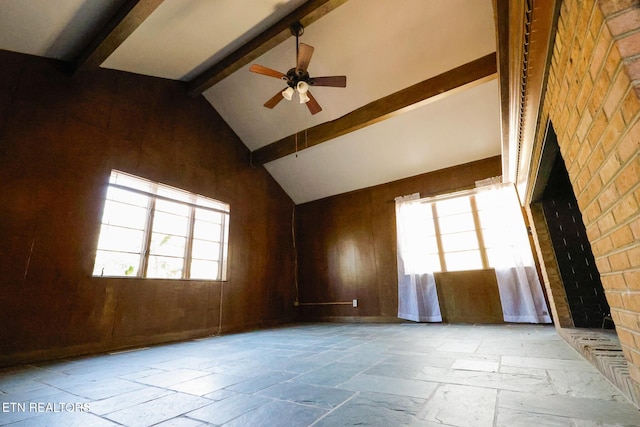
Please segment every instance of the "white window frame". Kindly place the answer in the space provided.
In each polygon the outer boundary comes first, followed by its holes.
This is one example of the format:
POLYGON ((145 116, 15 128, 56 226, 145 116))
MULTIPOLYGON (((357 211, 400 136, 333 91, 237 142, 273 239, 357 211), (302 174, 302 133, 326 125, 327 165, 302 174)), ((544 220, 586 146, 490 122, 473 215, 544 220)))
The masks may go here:
MULTIPOLYGON (((226 203, 160 183, 154 182, 140 177, 116 170, 112 170, 109 181, 108 187, 148 197, 144 228, 132 228, 142 232, 142 237, 140 251, 117 250, 100 248, 100 241, 97 246, 93 277, 128 277, 169 280, 227 281, 227 263, 230 208, 226 203), (150 247, 153 231, 154 216, 156 212, 156 203, 159 199, 188 207, 188 214, 183 217, 188 219, 184 252, 181 256, 168 256, 175 259, 182 259, 182 272, 181 277, 149 277, 149 256, 159 256, 151 253, 150 247), (217 258, 209 258, 204 260, 218 263, 217 277, 207 278, 192 277, 191 271, 192 261, 201 259, 192 257, 193 240, 202 240, 202 235, 194 236, 194 228, 196 221, 196 209, 220 214, 220 236, 210 236, 205 241, 212 242, 220 245, 217 258), (105 274, 103 267, 98 273, 97 256, 98 252, 121 254, 131 254, 140 256, 136 275, 118 274, 105 274), (129 185, 117 183, 122 176, 129 185), (159 193, 173 193, 177 198, 165 196, 159 193)), ((110 224, 104 222, 104 210, 101 224, 101 234, 110 224)), ((105 208, 108 204, 107 192, 105 196, 105 208)))

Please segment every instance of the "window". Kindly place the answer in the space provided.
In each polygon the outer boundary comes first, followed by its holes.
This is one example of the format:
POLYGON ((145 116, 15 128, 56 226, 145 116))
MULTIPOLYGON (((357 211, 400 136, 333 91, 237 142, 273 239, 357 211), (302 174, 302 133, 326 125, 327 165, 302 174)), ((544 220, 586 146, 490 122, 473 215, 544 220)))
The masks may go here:
POLYGON ((229 213, 229 205, 218 201, 114 170, 111 174, 107 191, 93 273, 94 276, 123 276, 174 279, 226 280, 226 267, 229 213))
POLYGON ((497 247, 503 245, 501 235, 511 232, 498 222, 502 216, 495 211, 504 205, 503 198, 511 196, 508 191, 478 191, 469 192, 441 197, 435 197, 429 201, 421 201, 418 210, 420 219, 414 222, 412 239, 420 240, 418 252, 421 264, 426 266, 426 270, 434 272, 484 269, 496 266, 502 262, 500 257, 504 258, 504 251, 496 251, 497 247))

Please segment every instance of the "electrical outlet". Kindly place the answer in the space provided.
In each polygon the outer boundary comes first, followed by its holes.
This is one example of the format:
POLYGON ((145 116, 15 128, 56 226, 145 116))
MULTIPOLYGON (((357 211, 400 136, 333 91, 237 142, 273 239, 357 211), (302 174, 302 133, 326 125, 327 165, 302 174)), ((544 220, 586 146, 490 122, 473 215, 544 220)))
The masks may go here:
POLYGON ((358 307, 358 301, 357 299, 353 299, 353 307, 358 307))

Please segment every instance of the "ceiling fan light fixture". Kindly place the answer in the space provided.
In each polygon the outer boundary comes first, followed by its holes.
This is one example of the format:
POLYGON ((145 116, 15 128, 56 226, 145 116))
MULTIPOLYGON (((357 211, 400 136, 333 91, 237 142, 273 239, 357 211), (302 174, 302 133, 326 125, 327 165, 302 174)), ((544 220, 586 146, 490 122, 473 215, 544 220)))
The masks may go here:
POLYGON ((309 89, 309 84, 304 81, 299 81, 296 86, 296 90, 297 90, 299 94, 306 94, 309 89))
POLYGON ((299 92, 300 104, 306 103, 310 101, 310 97, 308 95, 306 91, 304 92, 299 92))
POLYGON ((282 92, 282 96, 287 100, 292 100, 293 95, 295 91, 294 90, 292 87, 289 87, 283 91, 282 92))

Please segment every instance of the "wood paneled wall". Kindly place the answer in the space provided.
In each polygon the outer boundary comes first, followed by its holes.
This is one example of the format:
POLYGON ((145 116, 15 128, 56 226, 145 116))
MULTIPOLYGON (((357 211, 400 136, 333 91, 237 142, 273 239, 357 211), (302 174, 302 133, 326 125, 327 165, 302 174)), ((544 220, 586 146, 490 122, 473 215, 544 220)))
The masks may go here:
POLYGON ((66 76, 55 62, 0 50, 0 253, 0 365, 19 363, 209 335, 287 321, 294 317, 294 264, 291 225, 293 203, 263 168, 249 167, 248 150, 204 98, 189 98, 181 83, 103 69, 66 76), (112 167, 230 203, 231 210, 228 282, 91 278, 106 183, 112 167))
POLYGON ((473 187, 476 180, 501 175, 501 158, 497 156, 470 163, 300 205, 296 207, 299 300, 301 304, 298 313, 301 320, 329 319, 333 318, 355 320, 391 320, 397 317, 397 271, 396 252, 395 197, 419 192, 422 197, 473 187), (353 299, 359 300, 357 309, 348 304, 334 305, 304 305, 308 303, 351 303, 353 299))

